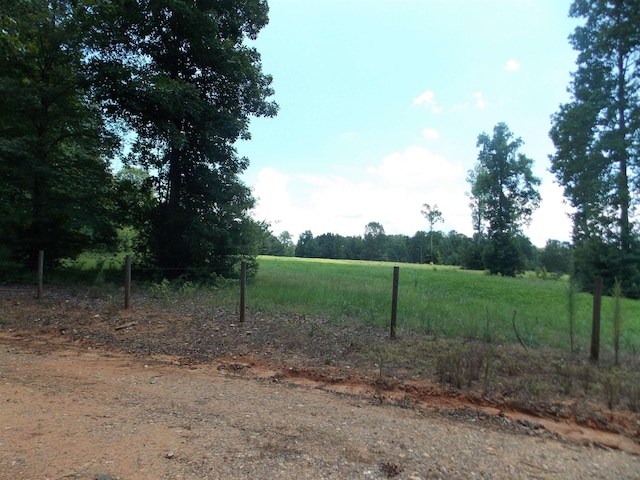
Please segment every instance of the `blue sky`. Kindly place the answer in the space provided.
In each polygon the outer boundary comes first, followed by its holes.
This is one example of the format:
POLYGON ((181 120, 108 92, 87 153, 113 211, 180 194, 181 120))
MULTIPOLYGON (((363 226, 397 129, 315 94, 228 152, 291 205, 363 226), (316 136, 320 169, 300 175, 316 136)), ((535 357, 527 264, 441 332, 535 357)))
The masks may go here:
POLYGON ((275 100, 281 109, 273 119, 253 119, 250 128, 252 140, 237 143, 238 152, 250 158, 250 166, 242 177, 259 201, 253 217, 269 222, 275 235, 287 229, 295 238, 306 229, 317 235, 330 232, 345 235, 362 235, 367 222, 381 222, 387 234, 412 234, 429 226, 420 212, 423 203, 437 204, 445 220, 437 229, 472 235, 466 176, 477 160, 476 139, 481 132, 491 133, 498 122, 506 122, 513 133, 525 142, 520 151, 534 160, 534 173, 541 178, 542 203, 526 233, 537 246, 544 246, 547 239, 570 240, 571 224, 561 190, 550 173, 548 156, 555 150, 548 136, 551 115, 570 98, 567 90, 577 57, 566 39, 578 22, 567 17, 571 0, 270 0, 270 22, 253 44, 262 55, 263 70, 274 77, 275 100))

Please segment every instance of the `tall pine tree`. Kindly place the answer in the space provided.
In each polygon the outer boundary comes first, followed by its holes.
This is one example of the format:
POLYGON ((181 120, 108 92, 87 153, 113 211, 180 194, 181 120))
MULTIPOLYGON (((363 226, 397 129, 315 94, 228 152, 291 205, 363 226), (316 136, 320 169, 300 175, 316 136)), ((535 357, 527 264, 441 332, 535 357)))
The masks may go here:
POLYGON ((613 286, 615 278, 621 279, 625 294, 640 297, 640 286, 637 225, 633 220, 633 213, 639 193, 640 143, 640 0, 575 0, 570 9, 570 16, 585 19, 585 24, 577 27, 570 38, 571 43, 578 52, 577 66, 570 88, 573 98, 554 115, 550 134, 557 151, 551 157, 552 171, 565 190, 565 195, 575 209, 573 234, 576 272, 585 289, 590 286, 595 275, 603 275, 609 287, 613 286))

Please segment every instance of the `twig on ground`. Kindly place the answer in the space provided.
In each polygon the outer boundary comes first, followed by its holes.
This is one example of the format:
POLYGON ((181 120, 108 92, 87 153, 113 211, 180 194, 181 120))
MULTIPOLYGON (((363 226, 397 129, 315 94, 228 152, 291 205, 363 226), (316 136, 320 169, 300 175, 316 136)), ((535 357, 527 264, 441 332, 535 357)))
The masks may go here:
POLYGON ((119 330, 131 327, 137 325, 138 323, 137 321, 133 321, 120 325, 119 325, 114 328, 116 331, 119 330))

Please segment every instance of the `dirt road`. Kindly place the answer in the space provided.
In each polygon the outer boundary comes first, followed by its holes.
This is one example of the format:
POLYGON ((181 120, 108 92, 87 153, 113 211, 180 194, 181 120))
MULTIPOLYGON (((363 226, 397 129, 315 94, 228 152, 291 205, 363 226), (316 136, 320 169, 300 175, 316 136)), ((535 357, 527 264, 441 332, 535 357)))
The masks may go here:
POLYGON ((423 409, 419 405, 393 406, 372 396, 328 391, 330 387, 308 381, 296 382, 254 364, 230 361, 208 365, 180 366, 170 357, 143 358, 89 346, 0 331, 0 479, 241 479, 306 478, 365 479, 388 478, 424 479, 527 479, 640 478, 640 457, 616 450, 560 439, 536 422, 491 415, 472 409, 423 409))

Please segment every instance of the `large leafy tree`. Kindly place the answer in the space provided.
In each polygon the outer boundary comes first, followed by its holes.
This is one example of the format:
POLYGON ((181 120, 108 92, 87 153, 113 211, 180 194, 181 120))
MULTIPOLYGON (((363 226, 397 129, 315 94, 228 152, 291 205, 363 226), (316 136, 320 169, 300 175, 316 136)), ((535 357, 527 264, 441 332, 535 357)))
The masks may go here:
POLYGON ((474 221, 480 231, 476 232, 484 235, 488 241, 483 253, 483 262, 493 275, 499 273, 513 277, 523 266, 517 239, 523 226, 529 222, 532 214, 539 204, 540 196, 536 188, 541 182, 531 171, 533 161, 518 151, 523 144, 522 140, 514 137, 505 123, 499 123, 494 127, 493 136, 483 133, 478 136, 477 145, 480 149, 476 166, 468 175, 468 180, 471 186, 471 205, 483 206, 473 213, 474 221))
POLYGON ((611 287, 616 276, 622 280, 626 293, 635 296, 640 295, 638 272, 638 243, 633 213, 640 190, 639 173, 640 161, 640 0, 574 0, 570 10, 571 17, 587 19, 584 24, 576 28, 569 40, 578 52, 577 66, 570 88, 573 100, 561 106, 553 118, 553 125, 550 134, 557 151, 551 158, 552 170, 565 190, 565 195, 575 209, 573 234, 576 272, 585 287, 591 283, 593 275, 603 275, 611 287))
POLYGON ((79 2, 47 0, 1 0, 0 5, 0 243, 4 250, 4 257, 21 264, 37 257, 38 250, 47 250, 46 258, 51 261, 80 253, 84 249, 112 239, 114 235, 110 206, 111 179, 107 160, 113 144, 105 129, 100 112, 91 100, 86 79, 83 49, 86 33, 76 17, 79 2))
POLYGON ((196 270, 211 270, 224 273, 229 269, 234 255, 247 253, 258 229, 248 217, 247 210, 253 206, 253 199, 248 188, 238 180, 238 174, 248 166, 248 160, 239 156, 234 147, 236 140, 250 138, 248 127, 251 116, 274 116, 278 107, 267 99, 272 94, 270 77, 262 73, 260 57, 255 49, 245 45, 245 39, 254 39, 268 21, 268 7, 265 0, 204 0, 196 2, 185 0, 130 0, 121 2, 105 2, 88 12, 93 20, 94 55, 92 61, 95 85, 102 104, 114 123, 122 126, 135 139, 127 163, 142 166, 153 178, 158 201, 151 243, 156 262, 170 275, 192 273, 196 270))

